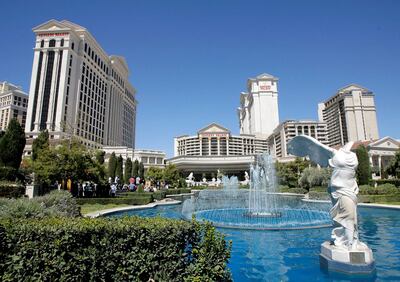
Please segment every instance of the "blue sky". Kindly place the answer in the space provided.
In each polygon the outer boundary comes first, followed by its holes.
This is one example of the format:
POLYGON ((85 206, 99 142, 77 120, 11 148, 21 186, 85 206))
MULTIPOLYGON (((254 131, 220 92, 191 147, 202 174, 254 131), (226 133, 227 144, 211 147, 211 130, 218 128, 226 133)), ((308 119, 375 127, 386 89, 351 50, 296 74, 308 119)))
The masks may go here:
POLYGON ((239 103, 239 93, 246 90, 246 79, 265 72, 279 77, 279 98, 280 120, 293 119, 317 119, 317 103, 331 97, 336 90, 350 83, 355 83, 365 86, 375 93, 375 97, 380 135, 400 138, 399 122, 400 84, 400 1, 258 1, 210 0, 152 1, 15 1, 2 2, 3 15, 0 20, 1 45, 0 80, 5 80, 22 86, 28 92, 32 65, 34 36, 31 28, 53 18, 59 20, 66 19, 88 28, 107 53, 121 55, 126 58, 131 70, 130 81, 137 90, 138 107, 136 140, 137 148, 158 149, 166 151, 168 156, 173 155, 173 137, 184 134, 194 134, 201 128, 215 121, 230 129, 235 135, 239 131, 236 110, 239 103))

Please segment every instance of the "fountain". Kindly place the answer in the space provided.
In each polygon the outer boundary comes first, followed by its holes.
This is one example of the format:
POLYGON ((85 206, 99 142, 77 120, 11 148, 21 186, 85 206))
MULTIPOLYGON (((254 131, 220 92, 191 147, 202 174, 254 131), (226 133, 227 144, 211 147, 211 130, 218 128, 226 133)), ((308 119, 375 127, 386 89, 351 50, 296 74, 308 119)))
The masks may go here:
POLYGON ((185 218, 190 219, 193 215, 199 220, 206 220, 211 222, 216 226, 220 227, 250 229, 273 230, 296 229, 326 227, 331 226, 332 222, 329 215, 327 206, 320 203, 307 203, 303 201, 298 197, 289 196, 278 193, 278 184, 276 179, 274 162, 271 156, 265 153, 257 156, 255 162, 250 169, 250 185, 249 189, 240 189, 238 179, 234 176, 230 177, 224 176, 222 179, 223 189, 217 190, 203 190, 197 195, 185 201, 182 209, 182 213, 185 218))

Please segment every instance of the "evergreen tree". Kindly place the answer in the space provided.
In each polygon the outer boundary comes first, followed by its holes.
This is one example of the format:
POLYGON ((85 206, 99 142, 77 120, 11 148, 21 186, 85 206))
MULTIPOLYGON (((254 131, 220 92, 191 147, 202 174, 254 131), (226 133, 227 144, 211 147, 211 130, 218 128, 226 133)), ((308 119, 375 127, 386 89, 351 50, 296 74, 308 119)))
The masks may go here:
POLYGON ((392 159, 390 164, 389 165, 386 169, 387 174, 388 174, 397 178, 400 179, 400 149, 396 154, 394 158, 392 159))
POLYGON ((123 159, 121 155, 119 155, 118 159, 117 157, 116 166, 115 175, 116 177, 117 175, 122 182, 124 178, 123 175, 123 159))
POLYGON ((371 170, 368 153, 366 148, 362 145, 361 145, 356 149, 356 153, 358 160, 357 177, 359 186, 360 185, 364 185, 369 184, 369 183, 371 176, 371 170))
POLYGON ((139 163, 138 176, 142 179, 144 179, 144 166, 142 162, 139 163))
POLYGON ((132 175, 131 176, 132 170, 132 162, 130 158, 128 157, 125 163, 124 179, 125 183, 129 183, 129 179, 132 175))
POLYGON ((96 161, 100 164, 102 164, 100 165, 104 164, 105 151, 99 150, 96 153, 95 158, 96 156, 96 161))
POLYGON ((35 161, 42 150, 46 148, 49 148, 49 135, 47 130, 44 130, 43 132, 42 130, 36 139, 35 138, 32 144, 32 154, 31 156, 33 161, 35 161))
POLYGON ((113 180, 114 181, 116 171, 117 161, 116 157, 114 152, 113 152, 110 157, 108 163, 108 177, 111 177, 113 180))
POLYGON ((0 142, 0 165, 5 166, 11 167, 15 169, 19 169, 22 158, 23 151, 26 143, 26 140, 24 131, 17 120, 18 119, 11 119, 5 134, 1 137, 0 142))
POLYGON ((139 176, 139 161, 136 159, 133 164, 132 172, 132 176, 135 177, 139 176))

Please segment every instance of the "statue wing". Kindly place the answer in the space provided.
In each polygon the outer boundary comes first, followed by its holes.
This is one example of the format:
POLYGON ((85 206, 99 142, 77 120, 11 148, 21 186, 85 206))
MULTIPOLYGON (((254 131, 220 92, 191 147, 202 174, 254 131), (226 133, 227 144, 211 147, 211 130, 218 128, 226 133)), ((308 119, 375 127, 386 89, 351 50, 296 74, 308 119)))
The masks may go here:
POLYGON ((322 167, 326 167, 329 165, 328 160, 332 158, 334 154, 335 150, 323 144, 317 140, 311 137, 303 135, 295 137, 288 142, 288 153, 297 156, 302 157, 309 156, 310 160, 318 164, 322 167))

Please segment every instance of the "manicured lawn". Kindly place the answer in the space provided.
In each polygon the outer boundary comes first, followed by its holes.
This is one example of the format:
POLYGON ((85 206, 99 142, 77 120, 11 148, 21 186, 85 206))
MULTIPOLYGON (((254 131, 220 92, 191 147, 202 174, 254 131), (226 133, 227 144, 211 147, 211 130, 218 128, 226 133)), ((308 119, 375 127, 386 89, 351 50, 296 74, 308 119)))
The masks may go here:
POLYGON ((81 209, 81 214, 84 215, 89 213, 98 211, 103 210, 120 207, 125 207, 130 205, 120 204, 82 204, 84 205, 80 205, 81 209))

